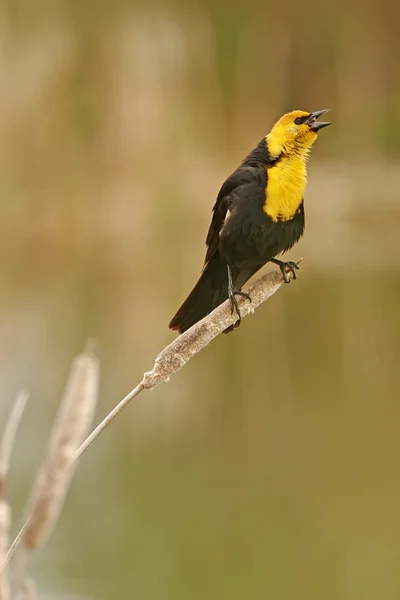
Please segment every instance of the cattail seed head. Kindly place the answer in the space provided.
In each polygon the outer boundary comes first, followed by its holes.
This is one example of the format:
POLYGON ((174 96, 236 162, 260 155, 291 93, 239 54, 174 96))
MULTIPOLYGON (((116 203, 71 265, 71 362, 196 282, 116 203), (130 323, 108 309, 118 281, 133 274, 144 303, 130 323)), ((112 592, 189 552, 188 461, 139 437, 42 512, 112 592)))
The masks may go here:
POLYGON ((77 449, 86 435, 92 420, 98 397, 99 377, 99 366, 97 358, 90 354, 81 354, 74 359, 69 377, 56 420, 51 433, 47 454, 35 482, 27 507, 26 513, 28 521, 23 537, 23 544, 26 550, 32 551, 38 547, 50 533, 58 517, 75 468, 74 455, 77 449))

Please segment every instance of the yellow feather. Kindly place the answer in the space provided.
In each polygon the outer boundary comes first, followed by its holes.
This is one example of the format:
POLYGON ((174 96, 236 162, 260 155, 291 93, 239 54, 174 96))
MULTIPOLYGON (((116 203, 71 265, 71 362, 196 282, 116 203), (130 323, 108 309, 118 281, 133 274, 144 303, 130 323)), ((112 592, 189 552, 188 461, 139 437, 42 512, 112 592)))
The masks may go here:
POLYGON ((273 221, 287 221, 293 218, 301 203, 307 183, 306 162, 305 158, 291 157, 283 158, 274 166, 268 169, 267 175, 268 179, 266 194, 266 202, 264 206, 264 210, 273 221))
POLYGON ((276 165, 267 168, 267 186, 265 191, 266 199, 264 206, 264 211, 274 221, 288 221, 294 217, 302 201, 307 182, 307 174, 306 163, 311 148, 317 137, 317 133, 311 130, 306 124, 294 125, 294 119, 298 116, 303 116, 309 114, 302 111, 294 111, 283 116, 276 124, 266 138, 266 143, 271 157, 277 159, 276 165))

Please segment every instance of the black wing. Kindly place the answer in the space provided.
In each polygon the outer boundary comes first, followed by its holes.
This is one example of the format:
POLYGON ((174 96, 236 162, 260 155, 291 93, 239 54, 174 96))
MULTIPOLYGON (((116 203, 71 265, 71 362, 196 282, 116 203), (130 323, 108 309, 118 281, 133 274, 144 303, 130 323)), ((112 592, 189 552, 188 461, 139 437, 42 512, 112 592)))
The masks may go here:
POLYGON ((228 210, 234 198, 235 194, 245 186, 253 183, 259 173, 259 169, 252 167, 239 167, 223 184, 218 194, 216 202, 213 208, 213 216, 206 240, 207 250, 204 264, 206 265, 218 250, 220 232, 224 224, 228 210))

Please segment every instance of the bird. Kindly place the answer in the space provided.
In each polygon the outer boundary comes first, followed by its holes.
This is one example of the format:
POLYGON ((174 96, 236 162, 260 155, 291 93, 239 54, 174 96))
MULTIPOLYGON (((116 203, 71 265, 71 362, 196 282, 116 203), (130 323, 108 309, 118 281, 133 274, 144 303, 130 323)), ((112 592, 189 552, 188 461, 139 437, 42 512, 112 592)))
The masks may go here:
POLYGON ((206 239, 207 250, 200 278, 169 324, 169 328, 182 333, 206 316, 229 297, 232 314, 235 310, 239 319, 224 332, 228 333, 240 325, 241 315, 237 300, 238 295, 251 301, 250 296, 241 287, 261 268, 268 262, 279 265, 285 284, 290 282, 289 272, 295 280, 298 266, 294 261, 281 261, 276 257, 289 250, 303 235, 305 224, 304 197, 307 181, 307 162, 311 148, 318 137, 319 130, 333 123, 317 120, 329 110, 325 109, 312 112, 294 110, 283 115, 222 185, 213 208, 212 219, 206 239))

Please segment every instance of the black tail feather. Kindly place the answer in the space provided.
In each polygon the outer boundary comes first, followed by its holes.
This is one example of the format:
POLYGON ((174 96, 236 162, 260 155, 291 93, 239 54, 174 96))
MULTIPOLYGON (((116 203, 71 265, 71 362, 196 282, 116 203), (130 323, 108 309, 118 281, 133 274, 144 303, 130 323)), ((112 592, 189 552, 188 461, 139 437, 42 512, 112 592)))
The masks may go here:
POLYGON ((205 267, 197 283, 188 297, 179 309, 171 321, 169 327, 182 333, 188 329, 203 318, 228 298, 228 285, 227 266, 217 253, 211 259, 205 267))

